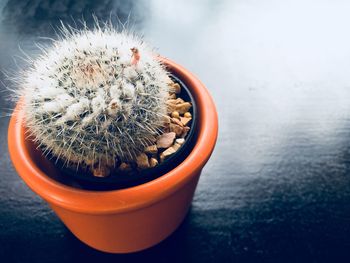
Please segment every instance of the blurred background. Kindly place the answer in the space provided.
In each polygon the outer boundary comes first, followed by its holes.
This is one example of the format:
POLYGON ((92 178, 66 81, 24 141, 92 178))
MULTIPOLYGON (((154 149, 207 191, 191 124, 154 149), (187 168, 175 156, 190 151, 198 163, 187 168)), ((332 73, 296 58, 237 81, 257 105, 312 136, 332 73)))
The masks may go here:
POLYGON ((148 1, 106 0, 97 1, 89 0, 0 0, 0 116, 0 165, 0 258, 7 262, 71 262, 80 260, 132 262, 136 261, 179 262, 348 262, 350 258, 350 34, 348 28, 350 24, 350 2, 338 0, 225 0, 221 1, 205 0, 148 1), (35 57, 38 53, 37 43, 47 43, 42 37, 54 37, 60 21, 81 27, 79 20, 84 19, 89 26, 93 24, 92 13, 102 20, 111 19, 115 26, 123 24, 142 35, 162 55, 178 62, 198 76, 205 84, 214 98, 219 115, 220 128, 217 146, 201 177, 191 209, 183 224, 171 237, 154 248, 133 255, 111 255, 98 252, 85 246, 70 233, 44 202, 28 189, 13 169, 7 150, 7 138, 8 114, 13 105, 8 99, 10 93, 5 87, 9 85, 3 72, 16 70, 23 65, 21 50, 35 57))

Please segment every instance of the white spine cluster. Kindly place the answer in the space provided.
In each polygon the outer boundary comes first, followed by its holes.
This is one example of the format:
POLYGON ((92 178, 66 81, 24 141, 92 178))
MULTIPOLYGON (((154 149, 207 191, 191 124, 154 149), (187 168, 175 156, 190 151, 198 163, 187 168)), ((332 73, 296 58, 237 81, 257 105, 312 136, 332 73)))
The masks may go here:
POLYGON ((98 27, 92 30, 70 30, 63 28, 64 36, 53 42, 52 46, 45 49, 42 55, 35 60, 31 68, 25 71, 22 77, 20 94, 24 97, 24 107, 26 126, 38 145, 43 148, 45 153, 49 153, 67 164, 82 164, 93 165, 100 164, 115 165, 117 160, 134 160, 139 153, 146 147, 154 143, 156 136, 160 134, 166 112, 166 100, 169 93, 169 75, 163 66, 155 57, 152 50, 139 38, 125 32, 118 32, 110 26, 102 28, 98 27))

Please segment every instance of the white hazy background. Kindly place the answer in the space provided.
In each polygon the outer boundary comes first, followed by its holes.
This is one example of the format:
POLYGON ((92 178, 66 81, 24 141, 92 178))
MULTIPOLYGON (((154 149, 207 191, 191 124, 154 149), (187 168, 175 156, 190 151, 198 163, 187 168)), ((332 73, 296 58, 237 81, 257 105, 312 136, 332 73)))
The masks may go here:
POLYGON ((344 123, 338 120, 349 119, 350 112, 350 1, 312 0, 272 0, 260 1, 256 0, 234 1, 169 1, 153 0, 150 5, 152 11, 146 27, 145 36, 155 45, 160 47, 159 52, 175 60, 191 70, 205 83, 216 100, 219 112, 220 127, 224 134, 220 136, 219 145, 229 152, 239 147, 241 152, 237 157, 248 163, 257 159, 256 153, 260 151, 259 158, 265 158, 266 152, 288 138, 290 130, 306 134, 313 140, 324 141, 326 137, 335 136, 344 123), (256 152, 252 153, 251 148, 244 144, 246 138, 259 137, 263 140, 265 134, 269 134, 270 143, 255 143, 256 152), (234 136, 236 145, 229 143, 234 136))
MULTIPOLYGON (((321 96, 328 100, 337 100, 337 107, 350 100, 350 1, 298 1, 203 1, 174 1, 153 0, 152 11, 145 34, 159 48, 159 52, 166 55, 183 64, 200 76, 202 80, 220 96, 229 94, 226 103, 231 106, 248 95, 243 94, 251 89, 255 90, 254 95, 269 101, 276 110, 285 110, 298 104, 298 100, 321 96)), ((331 108, 326 109, 331 113, 331 108)))
MULTIPOLYGON (((206 168, 209 175, 230 173, 231 178, 247 174, 259 178, 269 174, 262 171, 279 156, 290 153, 289 158, 307 158, 303 150, 315 153, 314 145, 329 147, 336 151, 348 151, 347 144, 343 148, 345 135, 350 127, 350 32, 350 1, 326 0, 234 0, 213 1, 207 0, 179 0, 173 1, 151 0, 132 1, 133 5, 124 5, 117 1, 104 0, 102 7, 115 3, 119 11, 127 14, 132 6, 131 18, 136 15, 140 17, 137 30, 144 35, 146 40, 156 47, 159 53, 181 64, 197 75, 208 88, 214 98, 219 113, 220 129, 217 147, 206 168), (297 156, 290 151, 299 146, 297 156)), ((6 68, 12 63, 10 57, 18 53, 18 43, 27 52, 31 53, 34 48, 32 34, 20 34, 13 29, 16 25, 16 17, 8 28, 0 26, 0 69, 6 68)), ((201 186, 209 189, 216 184, 226 185, 225 180, 219 180, 214 176, 203 176, 201 186)), ((64 7, 56 1, 55 5, 62 14, 66 14, 64 7)), ((0 9, 10 0, 0 0, 0 9)), ((32 10, 26 13, 26 19, 30 19, 32 10)), ((235 184, 245 182, 241 177, 235 184)), ((35 3, 48 2, 44 0, 35 0, 35 3)), ((79 14, 78 6, 76 10, 67 10, 79 14)), ((36 5, 30 5, 34 14, 36 5)), ((54 15, 55 11, 48 6, 49 11, 54 15)), ((21 18, 21 9, 17 12, 18 18, 21 18)), ((75 1, 79 4, 85 1, 75 1)))

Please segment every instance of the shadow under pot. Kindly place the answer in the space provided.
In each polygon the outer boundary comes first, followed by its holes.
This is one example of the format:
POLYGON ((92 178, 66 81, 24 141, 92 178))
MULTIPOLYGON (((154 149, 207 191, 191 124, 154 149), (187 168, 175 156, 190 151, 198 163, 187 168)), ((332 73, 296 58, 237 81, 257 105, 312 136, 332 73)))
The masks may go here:
POLYGON ((192 103, 192 115, 191 132, 187 135, 185 144, 172 156, 156 167, 141 171, 129 177, 125 174, 117 174, 104 178, 96 178, 82 171, 74 172, 56 164, 44 157, 42 153, 26 135, 26 130, 24 116, 21 105, 23 100, 19 101, 9 124, 8 139, 9 150, 11 159, 19 175, 32 190, 48 202, 57 215, 77 238, 88 245, 99 250, 112 253, 128 253, 143 250, 156 245, 173 233, 183 220, 190 206, 202 169, 208 160, 215 146, 218 130, 218 121, 216 109, 213 100, 204 85, 194 76, 190 72, 179 65, 165 58, 159 58, 172 74, 174 80, 181 84, 182 90, 181 96, 192 103))

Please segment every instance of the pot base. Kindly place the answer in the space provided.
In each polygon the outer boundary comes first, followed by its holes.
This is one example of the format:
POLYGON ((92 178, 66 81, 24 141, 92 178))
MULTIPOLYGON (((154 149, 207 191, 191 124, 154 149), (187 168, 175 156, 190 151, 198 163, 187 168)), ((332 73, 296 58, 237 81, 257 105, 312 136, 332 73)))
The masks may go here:
POLYGON ((200 174, 199 172, 195 177, 183 187, 173 194, 165 199, 146 208, 119 214, 95 215, 84 214, 73 212, 51 204, 52 208, 58 216, 76 237, 84 243, 93 248, 104 252, 113 253, 128 253, 141 251, 156 245, 165 239, 175 231, 185 218, 189 209, 200 174))

